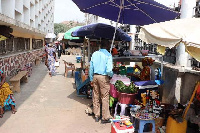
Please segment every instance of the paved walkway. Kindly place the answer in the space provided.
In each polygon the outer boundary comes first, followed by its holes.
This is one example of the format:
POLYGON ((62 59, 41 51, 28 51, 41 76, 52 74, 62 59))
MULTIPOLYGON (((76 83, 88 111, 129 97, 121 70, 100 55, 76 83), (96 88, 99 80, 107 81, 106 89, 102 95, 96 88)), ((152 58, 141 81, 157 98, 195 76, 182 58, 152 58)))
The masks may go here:
MULTIPOLYGON (((109 133, 111 128, 110 129, 110 124, 103 124, 94 122, 93 118, 85 114, 85 110, 87 105, 91 103, 91 99, 88 99, 76 96, 76 91, 74 88, 74 77, 71 77, 71 71, 68 75, 68 78, 64 77, 64 64, 62 58, 75 63, 75 56, 63 55, 61 59, 59 60, 61 64, 59 68, 56 70, 57 74, 56 76, 52 77, 48 75, 46 66, 43 63, 33 68, 33 73, 29 79, 28 78, 29 82, 21 85, 21 93, 15 93, 14 96, 16 100, 17 107, 17 113, 12 115, 10 111, 5 112, 4 117, 0 119, 0 133, 97 133, 109 133)), ((75 65, 80 67, 80 63, 75 65)))

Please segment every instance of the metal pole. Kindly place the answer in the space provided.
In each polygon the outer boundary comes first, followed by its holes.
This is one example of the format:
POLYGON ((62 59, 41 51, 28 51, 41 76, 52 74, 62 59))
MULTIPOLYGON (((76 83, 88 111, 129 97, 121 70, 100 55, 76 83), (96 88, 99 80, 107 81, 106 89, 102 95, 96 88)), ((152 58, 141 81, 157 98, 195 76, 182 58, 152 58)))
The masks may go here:
POLYGON ((161 58, 161 79, 163 75, 163 55, 161 58))
POLYGON ((130 43, 130 50, 134 50, 135 40, 136 26, 134 25, 130 25, 131 38, 132 38, 131 42, 130 43))
POLYGON ((83 46, 83 70, 85 67, 85 51, 86 39, 84 39, 83 46))
POLYGON ((89 38, 87 42, 88 42, 88 65, 90 61, 90 54, 91 52, 90 47, 90 43, 89 38))

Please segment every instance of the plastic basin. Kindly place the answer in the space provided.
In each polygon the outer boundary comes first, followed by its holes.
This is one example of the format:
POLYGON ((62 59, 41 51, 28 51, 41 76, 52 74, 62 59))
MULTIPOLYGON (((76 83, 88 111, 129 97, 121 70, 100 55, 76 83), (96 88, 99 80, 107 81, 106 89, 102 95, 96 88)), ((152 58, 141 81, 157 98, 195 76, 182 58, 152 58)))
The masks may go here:
POLYGON ((122 104, 133 104, 135 99, 136 99, 136 95, 138 95, 136 93, 132 94, 118 92, 118 101, 122 104))

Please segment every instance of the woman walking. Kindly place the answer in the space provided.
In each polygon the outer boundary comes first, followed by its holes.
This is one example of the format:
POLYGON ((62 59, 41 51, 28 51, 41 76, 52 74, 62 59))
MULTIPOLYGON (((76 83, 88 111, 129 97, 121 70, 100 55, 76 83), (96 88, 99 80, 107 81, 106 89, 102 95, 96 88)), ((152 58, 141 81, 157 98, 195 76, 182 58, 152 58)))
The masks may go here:
POLYGON ((55 69, 56 55, 56 49, 54 48, 52 43, 49 43, 49 47, 47 48, 48 58, 48 64, 49 70, 49 74, 52 78, 52 75, 56 74, 55 73, 55 69))

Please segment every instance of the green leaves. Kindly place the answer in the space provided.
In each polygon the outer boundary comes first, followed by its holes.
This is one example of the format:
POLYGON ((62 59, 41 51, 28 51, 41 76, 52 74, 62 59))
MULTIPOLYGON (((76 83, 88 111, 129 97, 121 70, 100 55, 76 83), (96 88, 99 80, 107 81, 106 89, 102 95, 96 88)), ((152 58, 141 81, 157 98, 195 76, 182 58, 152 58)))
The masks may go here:
POLYGON ((138 89, 139 88, 135 87, 135 85, 131 82, 129 86, 126 86, 122 81, 118 80, 117 80, 115 84, 116 89, 120 92, 123 93, 137 93, 138 89))

